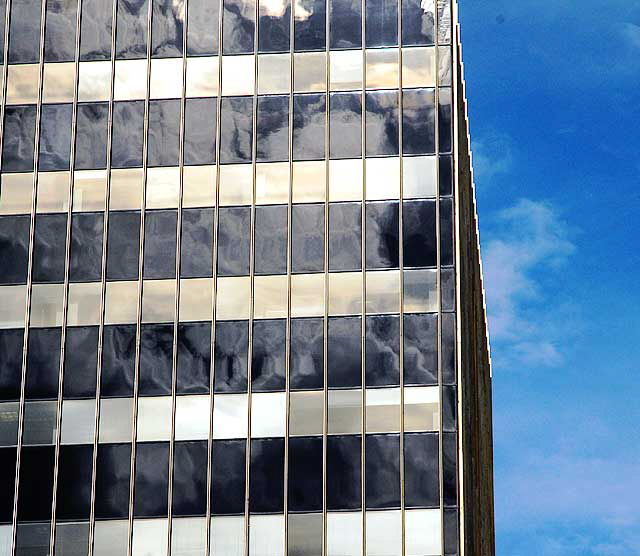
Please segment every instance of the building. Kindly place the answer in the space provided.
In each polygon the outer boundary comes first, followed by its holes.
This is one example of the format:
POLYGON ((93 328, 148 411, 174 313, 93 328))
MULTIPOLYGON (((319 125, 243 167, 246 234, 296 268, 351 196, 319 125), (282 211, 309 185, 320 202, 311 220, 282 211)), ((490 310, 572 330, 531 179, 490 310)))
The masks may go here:
POLYGON ((1 0, 3 74, 0 213, 0 556, 212 555, 217 556, 483 556, 493 554, 493 518, 490 368, 455 5, 439 0, 297 0, 294 6, 283 0, 1 0))

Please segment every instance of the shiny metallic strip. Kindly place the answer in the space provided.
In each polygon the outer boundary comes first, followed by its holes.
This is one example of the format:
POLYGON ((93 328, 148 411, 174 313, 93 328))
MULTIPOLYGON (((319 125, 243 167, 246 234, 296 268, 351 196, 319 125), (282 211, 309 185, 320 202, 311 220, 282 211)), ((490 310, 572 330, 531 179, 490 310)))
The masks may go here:
POLYGON ((95 507, 97 467, 97 455, 99 444, 100 409, 101 389, 102 362, 105 310, 108 226, 109 222, 109 208, 111 177, 112 155, 111 147, 113 131, 114 87, 118 0, 112 0, 112 15, 111 58, 111 73, 109 99, 109 108, 107 133, 106 185, 105 190, 101 269, 100 318, 99 323, 96 380, 96 409, 94 425, 94 438, 91 489, 88 556, 93 556, 94 548, 95 524, 95 507))
POLYGON ((213 421, 215 398, 215 341, 216 319, 217 287, 218 221, 219 223, 220 171, 221 116, 222 86, 222 58, 223 36, 223 0, 219 0, 218 19, 218 86, 216 102, 215 153, 215 200, 213 230, 212 273, 213 284, 212 289, 212 301, 210 369, 210 380, 209 385, 210 405, 208 447, 207 459, 208 463, 207 475, 205 556, 209 556, 211 552, 211 496, 213 449, 213 421))
MULTIPOLYGON (((23 350, 20 404, 18 426, 18 440, 16 454, 16 467, 13 512, 13 525, 11 551, 14 555, 16 548, 17 526, 17 517, 20 471, 21 452, 23 443, 22 439, 24 424, 25 398, 28 344, 32 290, 34 245, 36 210, 36 204, 38 185, 38 162, 43 80, 44 72, 44 46, 45 28, 44 24, 46 13, 46 0, 42 0, 41 7, 38 84, 38 98, 36 109, 34 140, 33 175, 33 186, 31 212, 27 279, 26 292, 25 324, 23 340, 23 350)), ((8 55, 5 59, 5 67, 8 66, 8 55)), ((5 79, 4 87, 6 88, 7 79, 5 79)), ((12 0, 13 3, 21 0, 12 0)), ((4 49, 8 48, 7 42, 4 49)))
POLYGON ((172 402, 171 414, 171 429, 169 447, 168 493, 167 506, 167 518, 168 522, 167 533, 167 556, 171 556, 172 550, 172 530, 173 510, 172 505, 173 499, 176 413, 178 337, 181 282, 180 278, 181 270, 181 247, 182 215, 184 180, 184 153, 186 102, 187 47, 188 19, 188 8, 189 0, 183 0, 183 25, 182 48, 182 89, 180 101, 179 144, 178 156, 179 174, 179 187, 176 230, 175 289, 173 331, 172 376, 171 391, 172 402))
POLYGON ((141 210, 138 276, 138 290, 135 357, 132 420, 131 455, 129 494, 129 521, 128 556, 132 555, 133 542, 135 469, 136 461, 137 417, 139 382, 140 351, 143 290, 144 252, 145 230, 146 195, 148 160, 148 143, 150 98, 151 65, 153 0, 148 0, 147 23, 147 46, 146 59, 147 63, 146 88, 143 131, 143 181, 141 210))
POLYGON ((254 19, 255 17, 253 54, 254 60, 254 88, 252 100, 252 151, 251 155, 252 177, 251 217, 250 240, 250 258, 249 262, 250 292, 251 300, 249 310, 248 337, 249 342, 247 360, 247 398, 248 402, 247 421, 247 436, 245 460, 245 556, 250 556, 250 515, 251 511, 250 504, 250 479, 251 443, 252 390, 253 336, 255 293, 255 236, 256 214, 256 174, 257 152, 257 113, 258 79, 259 11, 259 1, 255 0, 254 19))
MULTIPOLYGON (((69 176, 67 206, 66 239, 65 248, 64 277, 61 334, 61 345, 59 367, 58 390, 55 441, 54 476, 50 536, 50 553, 54 554, 55 548, 56 526, 57 490, 58 481, 62 418, 66 333, 68 316, 70 258, 72 223, 73 196, 75 164, 78 95, 81 13, 82 2, 77 2, 76 13, 76 29, 74 61, 75 76, 72 109, 69 176)), ((46 22, 42 22, 46 34, 46 22)))
POLYGON ((322 546, 322 556, 327 556, 328 505, 327 500, 327 485, 328 425, 328 335, 329 291, 329 199, 330 189, 329 185, 330 169, 330 43, 330 0, 325 0, 325 143, 325 189, 324 212, 324 303, 323 326, 323 423, 322 427, 323 443, 323 523, 322 546))

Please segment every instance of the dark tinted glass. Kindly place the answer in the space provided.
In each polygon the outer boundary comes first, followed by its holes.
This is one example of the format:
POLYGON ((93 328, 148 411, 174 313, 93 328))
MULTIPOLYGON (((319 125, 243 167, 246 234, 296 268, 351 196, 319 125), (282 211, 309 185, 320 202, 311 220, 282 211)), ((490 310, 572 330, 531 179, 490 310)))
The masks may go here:
POLYGON ((457 416, 456 393, 456 386, 444 386, 442 390, 442 400, 443 404, 442 409, 442 430, 446 432, 455 432, 457 427, 457 416))
POLYGON ((218 22, 219 2, 208 0, 189 0, 188 9, 187 52, 189 56, 203 56, 217 54, 218 50, 218 22))
POLYGON ((439 442, 437 433, 405 434, 404 454, 405 490, 405 506, 410 507, 438 507, 440 503, 439 474, 439 442))
POLYGON ((137 280, 139 270, 140 212, 112 212, 109 217, 107 249, 107 280, 137 280))
POLYGON ((284 390, 285 386, 285 351, 286 319, 278 320, 259 320, 254 322, 253 335, 252 380, 252 388, 253 392, 284 390))
POLYGON ((36 105, 27 106, 7 106, 5 112, 2 153, 2 172, 18 172, 33 171, 36 110, 36 105))
POLYGON ((366 204, 366 269, 398 268, 399 263, 399 211, 397 202, 375 202, 366 204))
MULTIPOLYGON (((2 18, 0 18, 0 49, 2 52, 0 55, 0 62, 4 63, 4 45, 5 21, 2 21, 2 18)), ((0 0, 0 13, 4 12, 6 8, 6 0, 0 0)))
POLYGON ((184 165, 211 164, 215 163, 216 121, 217 98, 191 98, 186 100, 185 110, 184 165))
POLYGON ((282 512, 284 500, 284 438, 279 438, 251 439, 249 495, 249 507, 251 513, 276 512, 282 512))
POLYGON ((251 97, 227 97, 222 99, 221 114, 220 162, 224 164, 229 163, 251 162, 252 152, 253 131, 252 129, 253 105, 251 97))
POLYGON ((225 514, 244 514, 245 508, 245 474, 246 464, 245 460, 246 448, 246 440, 222 440, 213 442, 211 465, 211 512, 216 515, 225 514))
POLYGON ((329 207, 329 271, 344 270, 361 270, 361 232, 362 216, 360 203, 331 203, 329 207))
POLYGON ((440 88, 438 97, 439 107, 438 119, 439 141, 439 152, 451 152, 452 148, 452 94, 450 88, 440 88))
POLYGON ((323 448, 322 437, 293 437, 289 439, 288 468, 288 510, 294 512, 301 511, 322 511, 323 487, 323 448))
POLYGON ((82 0, 81 36, 80 45, 80 60, 106 60, 110 59, 111 45, 113 7, 112 3, 101 0, 82 0))
POLYGON ((44 62, 73 61, 75 54, 76 30, 77 6, 77 0, 48 0, 46 6, 44 62))
POLYGON ((451 156, 439 156, 439 192, 440 196, 453 195, 452 167, 452 160, 451 156))
POLYGON ((70 157, 71 134, 72 104, 44 104, 42 108, 39 147, 38 170, 43 171, 68 170, 70 157))
POLYGON ((330 0, 330 49, 337 49, 360 48, 362 41, 361 29, 362 3, 360 0, 330 0))
POLYGON ((0 330, 0 400, 18 400, 20 396, 21 380, 22 354, 24 334, 24 330, 20 329, 12 330, 0 330))
POLYGON ((326 0, 300 0, 296 2, 294 26, 294 51, 324 50, 326 42, 326 0))
POLYGON ((71 236, 69 278, 71 282, 79 282, 96 281, 101 279, 103 227, 103 213, 74 213, 72 217, 71 236))
POLYGON ((38 282, 62 282, 64 278, 66 239, 67 214, 38 214, 36 217, 34 243, 33 268, 33 281, 38 282))
POLYGON ((215 392, 247 392, 248 333, 248 321, 224 321, 216 323, 215 346, 214 356, 215 360, 215 369, 214 386, 215 392))
POLYGON ((96 373, 99 329, 96 325, 92 327, 67 327, 65 340, 63 394, 64 398, 81 398, 94 397, 96 390, 96 373))
POLYGON ((182 56, 183 38, 183 32, 184 0, 153 0, 152 27, 152 57, 171 57, 182 56))
POLYGON ((327 483, 327 510, 353 510, 361 508, 361 436, 356 435, 327 437, 327 460, 326 465, 327 483))
POLYGON ((400 321, 398 316, 389 315, 366 316, 366 348, 365 352, 366 362, 366 387, 376 386, 399 385, 399 379, 400 321))
POLYGON ((366 22, 365 27, 366 47, 390 46, 398 45, 398 38, 397 34, 398 26, 398 0, 366 0, 365 5, 366 22))
POLYGON ((8 56, 8 60, 9 64, 36 62, 39 61, 40 28, 41 16, 41 0, 18 0, 11 2, 9 47, 8 56))
POLYGON ((218 275, 229 276, 248 275, 249 271, 251 216, 251 211, 249 207, 221 207, 219 211, 218 252, 218 275))
POLYGON ((93 445, 64 445, 60 447, 56 505, 56 520, 88 519, 90 515, 91 489, 93 462, 93 445))
POLYGON ((179 146, 180 100, 156 100, 149 103, 149 117, 148 166, 174 166, 178 165, 179 146))
POLYGON ((133 392, 134 369, 135 359, 136 325, 115 325, 104 327, 101 380, 101 397, 131 396, 133 392))
POLYGON ((434 104, 435 94, 433 89, 412 89, 402 91, 403 113, 403 154, 431 154, 435 152, 435 111, 434 104))
POLYGON ((213 241, 214 209, 210 208, 203 209, 185 209, 182 213, 181 260, 181 277, 207 277, 212 276, 213 266, 213 241))
POLYGON ((134 490, 134 517, 161 517, 167 515, 169 448, 169 443, 137 443, 136 450, 135 483, 134 490))
POLYGON ((224 0, 223 29, 223 54, 231 54, 254 53, 255 8, 255 0, 224 0))
POLYGON ((455 433, 443 433, 443 501, 445 506, 455 506, 457 503, 457 441, 455 433))
POLYGON ((298 204, 292 206, 292 232, 291 236, 292 262, 292 272, 301 273, 322 272, 324 268, 324 238, 325 224, 324 220, 325 210, 324 204, 298 204))
POLYGON ((429 200, 425 201, 405 201, 403 207, 404 267, 435 267, 437 263, 436 222, 436 207, 434 201, 429 200))
POLYGON ((405 384, 426 385, 434 385, 438 384, 437 339, 437 314, 406 314, 404 318, 404 378, 405 384))
POLYGON ((17 516, 19 521, 42 521, 49 520, 51 516, 51 507, 53 492, 55 446, 24 446, 21 451, 20 470, 21 477, 28 477, 28 480, 21 480, 19 483, 17 516))
POLYGON ((289 51, 290 24, 290 2, 286 0, 280 0, 280 2, 275 2, 267 0, 259 0, 259 28, 258 32, 259 42, 259 52, 285 52, 289 51))
POLYGON ((324 94, 296 94, 293 101, 294 105, 293 124, 293 154, 294 160, 314 160, 323 159, 325 155, 326 98, 324 94))
POLYGON ((142 58, 146 57, 147 47, 147 30, 148 8, 148 0, 118 0, 117 13, 116 44, 116 57, 122 59, 127 59, 142 58))
POLYGON ((161 210, 159 211, 148 211, 145 216, 145 238, 143 270, 145 279, 161 279, 176 278, 176 254, 177 210, 161 210))
POLYGON ((453 265, 454 263, 453 228, 453 205, 451 199, 442 199, 440 202, 440 264, 444 266, 453 265))
POLYGON ((211 357, 211 323, 191 323, 178 325, 177 354, 177 394, 208 393, 209 389, 211 357))
POLYGON ((287 274, 287 228, 288 210, 286 205, 256 206, 255 219, 255 274, 287 274))
POLYGON ((113 168, 142 167, 143 147, 144 101, 127 101, 125 102, 115 102, 113 108, 112 151, 112 164, 113 168))
POLYGON ((445 555, 449 556, 458 555, 458 515, 456 509, 444 509, 444 551, 445 555))
POLYGON ((366 156, 398 155, 399 127, 398 121, 399 105, 399 95, 397 91, 374 91, 366 93, 365 103, 366 107, 366 156))
POLYGON ((0 284, 23 284, 27 282, 28 259, 29 240, 30 228, 30 217, 26 215, 24 216, 0 216, 0 284))
POLYGON ((362 334, 360 317, 331 317, 328 323, 328 387, 333 388, 343 388, 358 387, 362 385, 361 352, 361 338, 362 334))
POLYGON ((288 95, 270 95, 257 97, 257 160, 261 162, 276 161, 288 161, 288 151, 289 147, 288 138, 289 100, 288 95))
POLYGON ((331 93, 330 98, 330 157, 335 159, 344 158, 357 158, 361 156, 361 146, 362 132, 361 128, 362 110, 362 99, 360 93, 331 93))
POLYGON ((95 514, 97 519, 112 518, 127 518, 129 511, 129 500, 131 444, 99 444, 97 452, 95 496, 95 514))
POLYGON ((16 554, 29 554, 29 556, 48 556, 50 553, 49 549, 51 524, 48 522, 41 522, 39 523, 18 523, 16 533, 16 554))
POLYGON ((61 335, 61 328, 39 328, 29 330, 26 383, 26 399, 52 399, 57 397, 58 387, 61 335))
POLYGON ((4 478, 0 483, 0 523, 11 523, 13 511, 15 471, 16 461, 16 448, 0 448, 0 475, 4 478))
POLYGON ((442 268, 440 275, 441 295, 442 299, 441 303, 442 311, 455 311, 455 299, 456 295, 455 286, 455 270, 452 268, 442 268))
POLYGON ((139 394, 144 396, 167 395, 171 394, 173 351, 173 324, 150 324, 142 326, 140 344, 139 394))
POLYGON ((366 509, 396 508, 400 507, 400 440, 399 435, 366 435, 365 455, 366 509))
POLYGON ((75 169, 85 169, 106 168, 108 109, 108 103, 91 103, 89 104, 79 104, 77 111, 77 121, 75 163, 75 169))
POLYGON ((409 45, 427 45, 434 44, 434 24, 433 7, 429 7, 428 12, 425 8, 434 4, 426 4, 420 0, 402 0, 402 43, 404 46, 409 45))
POLYGON ((456 336, 455 323, 455 314, 449 313, 443 313, 441 316, 442 320, 441 329, 442 338, 441 336, 442 364, 442 375, 444 384, 456 384, 457 379, 456 374, 456 363, 455 358, 456 354, 455 347, 456 336))
POLYGON ((324 383, 323 365, 324 357, 324 329, 323 318, 308 318, 306 319, 291 319, 290 379, 290 389, 295 390, 320 389, 324 383))
POLYGON ((173 487, 173 501, 172 512, 174 516, 196 516, 205 515, 206 511, 207 489, 207 462, 208 445, 206 441, 197 442, 176 442, 174 450, 173 487))

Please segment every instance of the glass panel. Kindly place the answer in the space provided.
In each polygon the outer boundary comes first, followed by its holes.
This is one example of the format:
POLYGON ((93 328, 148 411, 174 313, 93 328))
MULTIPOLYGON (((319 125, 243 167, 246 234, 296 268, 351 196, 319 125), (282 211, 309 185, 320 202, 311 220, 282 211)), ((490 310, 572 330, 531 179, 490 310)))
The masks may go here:
POLYGON ((169 322, 174 320, 175 316, 175 288, 176 284, 175 280, 145 280, 143 288, 142 311, 142 322, 169 322))
POLYGON ((131 444, 107 444, 98 446, 95 488, 95 512, 97 518, 127 518, 129 514, 129 503, 131 456, 131 444))
POLYGON ((128 547, 128 534, 129 526, 128 521, 96 521, 94 529, 94 543, 93 552, 94 556, 126 556, 128 547))
MULTIPOLYGON (((50 529, 50 522, 42 523, 19 523, 17 527, 16 538, 16 543, 15 553, 20 555, 25 554, 36 556, 47 556, 49 553, 50 529)), ((48 515, 43 519, 51 519, 48 515)))
POLYGON ((105 443, 130 442, 132 433, 133 411, 133 398, 116 398, 112 399, 100 399, 99 443, 105 443))
POLYGON ((288 518, 288 553, 298 556, 315 556, 322 553, 323 522, 323 518, 322 514, 290 514, 288 518))
POLYGON ((329 0, 330 4, 330 49, 355 48, 360 48, 362 43, 362 35, 361 37, 362 25, 361 21, 362 13, 362 2, 355 0, 329 0))
POLYGON ((155 279, 172 278, 176 277, 176 257, 177 211, 171 210, 146 212, 145 221, 144 271, 144 278, 155 279))
POLYGON ((362 137, 362 96, 358 93, 331 93, 330 98, 330 157, 336 159, 352 158, 361 156, 362 147, 361 143, 362 137))
POLYGON ((248 399, 246 394, 216 394, 214 398, 213 417, 213 439, 247 438, 247 424, 248 399))
POLYGON ((233 321, 216 323, 215 350, 215 381, 214 386, 215 392, 247 392, 248 341, 249 333, 247 321, 233 321))
POLYGON ((107 140, 108 114, 108 103, 89 103, 78 105, 77 120, 75 169, 94 169, 106 167, 107 140))
POLYGON ((362 265, 361 258, 361 249, 362 207, 360 203, 331 203, 329 207, 329 271, 354 270, 360 269, 362 265))
POLYGON ((326 4, 325 0, 296 0, 295 10, 294 33, 294 48, 297 51, 310 50, 325 50, 326 28, 326 4))
POLYGON ((98 62, 83 62, 79 64, 78 91, 78 102, 89 102, 106 101, 110 99, 111 85, 111 61, 100 61, 98 62))
POLYGON ((100 170, 90 170, 86 171, 76 171, 74 176, 73 193, 73 212, 92 211, 100 211, 104 210, 106 190, 106 171, 100 170))
POLYGON ((313 392, 291 392, 289 404, 290 404, 289 410, 290 414, 289 421, 289 435, 295 436, 304 435, 317 435, 322 434, 323 426, 323 417, 324 395, 322 391, 317 391, 313 392))
POLYGON ((211 351, 211 324, 205 321, 204 323, 178 324, 177 350, 176 389, 178 394, 195 393, 209 393, 210 385, 211 351))
POLYGON ((401 412, 400 407, 400 392, 399 388, 380 388, 366 390, 366 433, 374 433, 399 432, 401 412))
POLYGON ((13 446, 17 445, 18 435, 18 428, 19 406, 19 402, 2 402, 0 405, 0 446, 13 446))
POLYGON ((129 59, 146 57, 147 39, 148 0, 118 0, 117 13, 116 40, 116 58, 124 58, 129 59))
MULTIPOLYGON (((142 166, 143 146, 144 110, 144 102, 140 101, 116 102, 113 107, 112 163, 113 167, 120 168, 142 166)), ((137 193, 137 190, 130 193, 137 193)))
POLYGON ((451 47, 438 47, 438 84, 442 86, 450 86, 452 83, 452 70, 451 47))
POLYGON ((435 152, 435 91, 431 89, 409 89, 402 91, 403 121, 403 154, 430 154, 435 152))
POLYGON ((215 206, 216 166, 190 166, 183 169, 183 208, 200 207, 211 207, 215 206))
POLYGON ((252 380, 252 392, 265 392, 285 389, 285 367, 286 355, 285 351, 286 323, 284 319, 254 321, 253 326, 252 380))
POLYGON ((76 326, 95 325, 99 324, 101 308, 101 283, 73 283, 69 285, 68 302, 68 317, 67 324, 70 326, 76 326))
POLYGON ((213 280, 209 278, 181 280, 180 295, 179 321, 193 321, 210 320, 212 315, 213 291, 213 280))
POLYGON ((171 437, 172 400, 170 396, 165 397, 149 398, 140 397, 138 402, 137 421, 137 442, 152 441, 168 441, 171 437))
MULTIPOLYGON (((283 511, 284 497, 284 457, 285 447, 283 438, 260 438, 251 440, 250 465, 250 477, 249 508, 251 513, 274 513, 283 511)), ((282 530, 279 534, 283 537, 282 530)))
POLYGON ((434 43, 434 6, 435 2, 423 2, 420 0, 402 0, 401 12, 402 16, 402 45, 426 45, 434 43))
POLYGON ((39 68, 39 64, 27 64, 23 65, 8 65, 6 101, 7 104, 33 104, 37 102, 38 98, 39 68))
POLYGON ((110 282, 106 284, 105 311, 105 324, 118 324, 135 323, 137 320, 137 312, 138 286, 138 282, 110 282))
POLYGON ((257 97, 257 122, 256 126, 257 142, 257 160, 261 162, 287 161, 289 157, 289 95, 269 95, 257 97))
POLYGON ((345 434, 360 433, 362 429, 362 390, 328 390, 328 434, 345 434))
POLYGON ((55 444, 57 427, 56 417, 57 413, 57 402, 53 401, 34 401, 30 402, 26 402, 24 408, 23 441, 24 445, 45 444, 55 444))
MULTIPOLYGON (((211 472, 211 509, 213 514, 240 514, 242 525, 241 533, 237 537, 244 539, 245 487, 246 479, 245 475, 246 465, 246 451, 247 443, 245 438, 237 440, 215 440, 213 446, 211 472)), ((228 520, 229 525, 235 533, 235 520, 228 520)), ((211 528, 216 527, 215 518, 211 528)))
POLYGON ((218 53, 218 35, 217 30, 219 6, 217 2, 212 2, 208 0, 190 0, 188 7, 187 56, 204 56, 218 53))
POLYGON ((383 272, 367 272, 366 283, 366 313, 371 314, 396 313, 400 311, 400 275, 399 271, 385 271, 383 272))
POLYGON ((223 54, 234 54, 249 53, 254 51, 255 11, 255 0, 224 0, 223 27, 223 54))
POLYGON ((318 318, 308 318, 306 319, 295 319, 291 321, 290 383, 290 389, 302 390, 322 388, 324 383, 324 327, 323 320, 318 318))
POLYGON ((402 552, 402 517, 400 511, 390 511, 378 512, 368 511, 366 514, 366 536, 367 556, 393 556, 402 552))
POLYGON ((294 105, 293 124, 293 160, 312 160, 323 159, 325 155, 325 143, 326 97, 322 94, 296 94, 293 101, 294 105))
POLYGON ((294 54, 294 92, 298 93, 305 92, 313 92, 326 90, 326 52, 310 52, 308 53, 298 53, 294 54))
POLYGON ((61 444, 93 444, 94 434, 96 403, 92 398, 91 400, 64 400, 62 407, 61 444))
POLYGON ((402 87, 406 88, 415 87, 434 87, 436 84, 436 51, 434 47, 429 47, 425 48, 404 48, 402 52, 402 87))
POLYGON ((247 205, 251 203, 253 193, 252 178, 252 166, 247 164, 240 164, 238 165, 227 165, 220 167, 220 191, 219 193, 221 206, 230 205, 247 205))
POLYGON ((258 94, 288 93, 290 89, 290 54, 267 54, 258 56, 258 94))
POLYGON ((182 96, 183 82, 183 62, 182 58, 166 58, 162 59, 151 59, 150 98, 179 98, 182 96))
POLYGON ((362 159, 348 159, 344 160, 331 160, 329 171, 329 202, 348 201, 358 201, 362 199, 363 195, 363 164, 362 159))
POLYGON ((75 81, 75 62, 65 63, 45 64, 44 68, 43 103, 68 102, 72 102, 74 93, 75 81))
POLYGON ((327 443, 326 473, 327 477, 327 509, 332 510, 356 509, 361 507, 361 451, 362 437, 358 435, 349 435, 345 436, 328 436, 327 443))
POLYGON ((172 521, 171 555, 176 556, 205 556, 206 542, 207 526, 205 518, 179 518, 172 521))
POLYGON ((141 205, 143 182, 143 172, 141 168, 139 169, 112 169, 111 174, 110 195, 109 206, 110 210, 140 209, 141 205))
POLYGON ((215 148, 216 134, 215 130, 217 105, 215 98, 186 99, 184 121, 184 165, 211 164, 215 162, 215 148))
POLYGON ((114 100, 121 100, 144 99, 146 96, 147 80, 147 60, 119 60, 115 63, 114 86, 114 100))
POLYGON ((292 248, 291 258, 292 272, 320 272, 324 271, 325 247, 324 235, 325 227, 325 204, 292 205, 292 248))
POLYGON ((330 55, 330 90, 350 90, 362 88, 363 62, 362 52, 358 50, 350 51, 332 51, 330 55))
POLYGON ((222 56, 222 96, 253 95, 255 82, 255 55, 241 56, 222 56))
POLYGON ((258 319, 269 318, 285 318, 287 315, 287 296, 288 284, 286 275, 279 275, 277 276, 256 276, 254 279, 254 318, 258 319))
POLYGON ((216 320, 223 320, 246 319, 249 317, 251 297, 250 292, 250 277, 220 277, 217 282, 216 309, 216 320))
POLYGON ((173 323, 169 324, 152 324, 143 326, 141 330, 140 343, 140 364, 139 395, 150 396, 170 395, 172 390, 173 345, 175 332, 173 323))
POLYGON ((308 274, 304 275, 291 275, 291 317, 320 316, 324 314, 324 290, 325 276, 321 274, 308 274))
POLYGON ((252 438, 285 436, 286 412, 286 397, 284 392, 275 392, 273 393, 257 393, 252 395, 251 406, 251 434, 252 438))
POLYGON ((277 1, 269 0, 261 0, 259 3, 259 26, 258 31, 259 43, 258 48, 259 52, 286 52, 290 50, 289 46, 291 10, 288 0, 281 0, 277 1))
MULTIPOLYGON (((362 312, 362 274, 355 272, 343 272, 339 273, 329 273, 329 315, 341 315, 358 314, 362 312)), ((405 285, 405 291, 408 286, 405 285)))
POLYGON ((38 169, 43 171, 64 170, 69 169, 71 137, 71 126, 72 106, 67 104, 42 105, 39 145, 38 169))
POLYGON ((366 22, 365 41, 367 47, 375 47, 391 45, 396 45, 398 42, 398 0, 366 0, 365 5, 365 12, 366 22))
POLYGON ((440 415, 439 406, 439 395, 438 388, 434 387, 426 387, 422 388, 412 387, 405 387, 404 398, 404 409, 405 431, 409 432, 420 431, 437 431, 439 428, 439 419, 440 415))
POLYGON ((433 156, 423 156, 419 157, 403 157, 403 195, 405 199, 435 197, 436 193, 436 167, 437 159, 433 156))
POLYGON ((184 0, 153 0, 152 27, 152 48, 151 52, 152 56, 164 57, 165 56, 181 56, 183 44, 184 4, 184 0))
POLYGON ((9 33, 8 58, 8 64, 14 64, 24 62, 37 62, 39 59, 39 43, 41 16, 41 4, 40 0, 19 0, 11 5, 11 13, 9 33))
POLYGON ((398 49, 372 49, 366 51, 366 88, 397 88, 399 81, 398 64, 399 56, 398 49))
POLYGON ((80 60, 104 60, 109 59, 111 48, 112 24, 113 6, 109 3, 102 0, 82 0, 82 16, 81 27, 80 60))
POLYGON ((405 201, 403 207, 403 215, 404 267, 434 267, 437 263, 436 224, 436 212, 435 201, 405 201))
POLYGON ((124 396, 133 396, 134 370, 136 353, 136 325, 105 326, 103 337, 103 363, 101 378, 101 396, 105 397, 124 396))
POLYGON ((405 312, 436 312, 438 307, 437 300, 437 274, 435 270, 408 270, 404 272, 404 308, 405 312))
POLYGON ((0 284, 23 283, 27 282, 28 261, 29 253, 30 217, 26 215, 25 216, 9 217, 0 217, 0 244, 2 248, 0 252, 0 284))
POLYGON ((132 556, 165 556, 167 553, 167 545, 168 523, 167 519, 162 519, 144 520, 138 519, 133 521, 133 527, 132 556))
POLYGON ((367 387, 398 385, 400 381, 399 369, 400 331, 400 324, 399 317, 395 315, 366 316, 366 347, 365 351, 366 363, 366 383, 367 387))
POLYGON ((24 327, 25 316, 26 286, 4 286, 0 288, 0 328, 17 328, 24 327))
POLYGON ((360 317, 348 317, 346 318, 330 318, 328 324, 328 343, 327 347, 328 367, 327 379, 329 388, 337 388, 360 387, 362 383, 362 366, 361 355, 362 325, 360 317))
POLYGON ((256 204, 270 204, 287 203, 289 196, 289 163, 285 162, 280 163, 256 164, 256 204))
POLYGON ((362 552, 362 521, 363 517, 361 513, 333 512, 327 513, 327 556, 361 556, 362 552))
POLYGON ((410 433, 405 435, 404 451, 405 503, 407 507, 438 507, 440 503, 439 462, 439 435, 435 433, 410 433))
POLYGON ((179 100, 159 100, 150 102, 149 107, 148 166, 177 166, 179 155, 179 131, 181 107, 179 100))
POLYGON ((34 165, 34 152, 35 130, 36 106, 26 106, 6 107, 5 111, 4 120, 2 154, 2 172, 32 172, 34 165))
POLYGON ((244 516, 234 517, 236 516, 217 516, 211 518, 211 524, 210 535, 211 539, 210 546, 212 555, 237 556, 244 556, 245 552, 245 521, 244 516))
POLYGON ((383 158, 366 158, 366 200, 372 200, 397 199, 400 195, 400 159, 395 157, 387 157, 383 158))
POLYGON ((326 194, 326 162, 322 161, 293 162, 293 182, 292 203, 324 202, 326 194))
POLYGON ((61 328, 42 328, 40 329, 31 329, 29 333, 28 344, 27 374, 26 376, 25 395, 27 399, 56 399, 58 394, 60 363, 61 328))
POLYGON ((35 327, 61 326, 62 322, 62 307, 64 288, 64 284, 34 284, 32 288, 30 326, 35 327))
POLYGON ((220 163, 225 164, 247 162, 251 161, 252 155, 253 133, 252 125, 253 115, 253 105, 251 97, 231 97, 222 99, 221 112, 220 163))
POLYGON ((397 155, 399 148, 399 125, 398 121, 399 107, 399 94, 395 91, 374 91, 366 93, 365 103, 366 107, 366 156, 373 156, 397 155))
POLYGON ((208 440, 209 432, 210 396, 179 396, 176 400, 175 431, 175 441, 188 440, 208 440))
POLYGON ((31 211, 31 206, 33 191, 33 174, 29 173, 21 174, 5 174, 0 174, 0 214, 29 214, 31 211))
MULTIPOLYGON (((210 97, 218 95, 218 72, 219 58, 216 56, 210 57, 187 58, 187 63, 186 86, 186 97, 210 97)), ((216 2, 208 4, 217 8, 216 2)), ((191 19, 191 9, 189 9, 189 15, 191 19)), ((208 36, 210 32, 208 29, 208 36)))
POLYGON ((255 211, 255 230, 254 251, 255 255, 254 270, 255 274, 287 274, 287 232, 288 208, 285 204, 277 206, 258 206, 255 211))
POLYGON ((406 510, 405 519, 406 556, 421 556, 425 554, 442 554, 441 514, 439 510, 428 509, 424 510, 406 510))

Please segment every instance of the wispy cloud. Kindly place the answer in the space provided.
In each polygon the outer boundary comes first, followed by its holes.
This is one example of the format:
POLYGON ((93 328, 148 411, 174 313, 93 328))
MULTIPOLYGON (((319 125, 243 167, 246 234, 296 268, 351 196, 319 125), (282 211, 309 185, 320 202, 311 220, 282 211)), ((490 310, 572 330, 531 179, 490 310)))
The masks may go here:
MULTIPOLYGON (((556 316, 563 312, 567 313, 571 310, 558 299, 552 297, 553 287, 549 288, 549 281, 567 262, 576 249, 572 240, 569 226, 550 203, 521 198, 513 206, 499 212, 493 223, 488 225, 489 239, 483 248, 483 261, 491 337, 492 341, 500 344, 498 368, 524 362, 529 365, 555 366, 562 361, 562 354, 557 347, 558 321, 549 322, 549 314, 556 316)), ((560 322, 565 321, 566 313, 560 322)))
POLYGON ((501 174, 509 172, 513 165, 513 143, 510 137, 504 133, 490 132, 476 138, 472 139, 473 160, 474 172, 477 181, 482 181, 483 185, 490 185, 490 180, 501 174))

